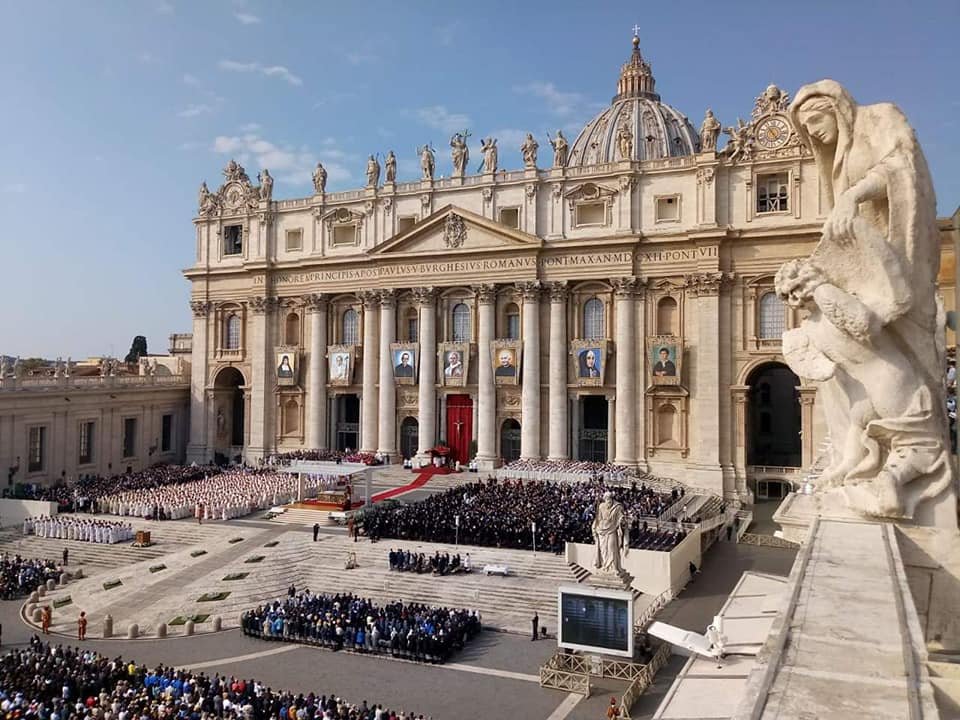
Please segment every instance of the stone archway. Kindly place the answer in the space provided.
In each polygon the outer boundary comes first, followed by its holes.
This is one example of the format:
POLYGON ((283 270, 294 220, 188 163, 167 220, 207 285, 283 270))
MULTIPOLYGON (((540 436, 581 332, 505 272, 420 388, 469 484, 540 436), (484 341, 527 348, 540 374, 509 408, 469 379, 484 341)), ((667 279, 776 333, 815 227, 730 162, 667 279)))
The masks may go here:
POLYGON ((213 405, 213 441, 210 445, 215 453, 220 453, 229 459, 236 454, 241 454, 245 443, 245 402, 244 393, 245 379, 240 371, 233 367, 227 367, 220 370, 216 375, 214 382, 213 405))
POLYGON ((748 466, 802 467, 802 419, 799 392, 800 380, 787 365, 779 362, 769 362, 756 367, 747 378, 746 409, 745 418, 746 462, 748 466))

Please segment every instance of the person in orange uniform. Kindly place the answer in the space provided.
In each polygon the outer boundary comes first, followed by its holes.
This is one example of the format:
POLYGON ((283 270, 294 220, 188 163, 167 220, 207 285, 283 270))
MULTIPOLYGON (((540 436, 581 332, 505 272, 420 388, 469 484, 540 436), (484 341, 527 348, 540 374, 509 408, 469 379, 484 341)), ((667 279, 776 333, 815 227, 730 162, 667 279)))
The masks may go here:
POLYGON ((41 614, 41 622, 42 632, 49 635, 52 618, 52 612, 50 606, 48 605, 43 607, 41 614))
POLYGON ((78 625, 78 640, 83 641, 86 635, 88 620, 86 617, 85 612, 81 612, 79 617, 77 621, 78 625))

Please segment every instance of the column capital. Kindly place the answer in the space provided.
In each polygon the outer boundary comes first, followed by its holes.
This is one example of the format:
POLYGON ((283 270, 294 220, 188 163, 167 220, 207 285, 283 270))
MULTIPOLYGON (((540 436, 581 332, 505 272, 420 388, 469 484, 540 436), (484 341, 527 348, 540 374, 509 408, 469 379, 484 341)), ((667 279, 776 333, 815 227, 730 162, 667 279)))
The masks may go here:
POLYGON ((304 296, 304 304, 308 311, 313 312, 321 312, 326 310, 328 301, 327 295, 320 293, 315 294, 309 294, 304 296))
POLYGON ((385 308, 395 307, 397 298, 397 292, 393 289, 388 288, 379 290, 378 293, 380 305, 385 308))
POLYGON ((423 307, 429 307, 434 304, 436 297, 436 290, 432 287, 419 287, 413 289, 413 296, 418 306, 423 307))
POLYGON ((475 286, 473 288, 477 301, 481 305, 490 305, 496 302, 497 289, 495 284, 483 284, 475 286))
POLYGON ((725 273, 721 271, 699 273, 685 275, 685 281, 687 289, 695 296, 717 296, 724 286, 728 285, 732 281, 734 277, 732 273, 725 273))
POLYGON ((379 304, 380 294, 377 290, 369 289, 361 290, 357 293, 363 304, 365 310, 371 310, 376 308, 379 304))
POLYGON ((569 296, 569 285, 567 281, 555 281, 544 284, 549 295, 551 303, 565 303, 569 296))
POLYGON ((643 281, 635 276, 627 276, 625 277, 615 278, 611 280, 616 298, 628 299, 633 298, 641 293, 644 285, 643 281))
POLYGON ((268 297, 254 296, 247 299, 248 306, 255 315, 261 315, 267 312, 272 312, 278 305, 278 300, 274 297, 268 297))
POLYGON ((523 281, 516 283, 516 287, 521 294, 524 302, 539 301, 542 290, 542 284, 537 280, 533 280, 529 281, 523 281))
POLYGON ((194 318, 203 318, 208 316, 213 305, 208 301, 191 301, 190 305, 194 318))

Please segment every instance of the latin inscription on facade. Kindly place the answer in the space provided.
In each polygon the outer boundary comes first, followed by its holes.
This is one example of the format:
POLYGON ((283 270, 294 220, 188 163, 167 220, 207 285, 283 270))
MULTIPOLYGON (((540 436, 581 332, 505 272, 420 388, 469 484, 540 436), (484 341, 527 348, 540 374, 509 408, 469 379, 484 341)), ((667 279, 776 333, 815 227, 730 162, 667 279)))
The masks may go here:
POLYGON ((688 248, 681 248, 664 250, 648 251, 641 251, 640 256, 641 263, 652 263, 650 264, 695 260, 718 257, 718 246, 706 246, 708 247, 688 248))

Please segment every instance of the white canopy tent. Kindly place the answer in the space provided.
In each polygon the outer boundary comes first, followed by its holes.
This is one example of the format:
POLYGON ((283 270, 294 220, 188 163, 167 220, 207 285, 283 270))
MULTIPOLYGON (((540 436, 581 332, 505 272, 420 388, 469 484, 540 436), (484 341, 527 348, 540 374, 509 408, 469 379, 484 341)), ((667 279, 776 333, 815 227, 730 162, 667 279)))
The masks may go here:
POLYGON ((313 475, 328 476, 337 475, 349 477, 353 490, 352 501, 363 500, 366 507, 372 504, 372 480, 374 467, 359 463, 340 463, 328 461, 307 461, 295 460, 282 469, 291 474, 296 474, 298 479, 297 496, 298 501, 302 501, 304 497, 303 488, 303 477, 313 475))

